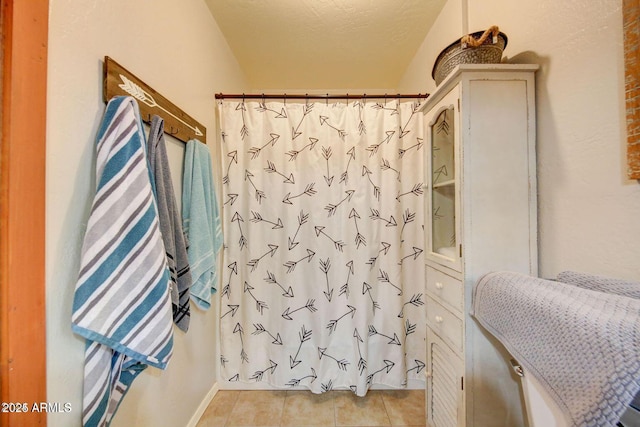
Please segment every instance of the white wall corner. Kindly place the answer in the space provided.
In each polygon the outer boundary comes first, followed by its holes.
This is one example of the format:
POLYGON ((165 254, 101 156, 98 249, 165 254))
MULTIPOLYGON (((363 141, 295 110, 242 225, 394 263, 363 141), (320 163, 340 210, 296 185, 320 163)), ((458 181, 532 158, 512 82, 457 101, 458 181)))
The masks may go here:
POLYGON ((198 407, 188 423, 186 427, 196 427, 200 419, 215 396, 219 390, 219 386, 217 382, 216 382, 205 396, 198 407))

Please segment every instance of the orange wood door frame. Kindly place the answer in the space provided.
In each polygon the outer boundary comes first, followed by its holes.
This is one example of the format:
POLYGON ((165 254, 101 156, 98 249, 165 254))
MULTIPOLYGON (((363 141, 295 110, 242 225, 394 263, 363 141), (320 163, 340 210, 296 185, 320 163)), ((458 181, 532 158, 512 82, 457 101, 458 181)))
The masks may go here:
POLYGON ((45 178, 46 100, 48 25, 49 0, 0 0, 2 27, 2 111, 0 149, 0 399, 2 403, 27 403, 28 412, 16 413, 18 406, 0 407, 0 426, 23 427, 46 426, 46 413, 32 411, 33 403, 46 402, 45 291, 45 178))
POLYGON ((622 0, 623 14, 624 50, 625 74, 625 90, 627 137, 627 175, 629 179, 640 180, 640 45, 640 0, 622 0))

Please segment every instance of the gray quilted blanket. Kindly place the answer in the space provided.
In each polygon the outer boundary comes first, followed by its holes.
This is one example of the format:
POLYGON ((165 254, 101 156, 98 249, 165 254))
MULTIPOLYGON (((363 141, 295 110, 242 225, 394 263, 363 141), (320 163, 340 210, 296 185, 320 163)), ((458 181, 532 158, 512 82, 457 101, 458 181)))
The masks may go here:
POLYGON ((574 285, 593 290, 627 296, 633 298, 640 299, 640 282, 635 282, 622 280, 572 271, 563 271, 557 275, 557 281, 574 285))
POLYGON ((494 272, 483 276, 475 286, 471 313, 480 324, 497 338, 528 372, 537 378, 562 410, 570 426, 614 427, 633 398, 640 390, 640 299, 596 291, 569 284, 536 278, 512 272, 494 272))

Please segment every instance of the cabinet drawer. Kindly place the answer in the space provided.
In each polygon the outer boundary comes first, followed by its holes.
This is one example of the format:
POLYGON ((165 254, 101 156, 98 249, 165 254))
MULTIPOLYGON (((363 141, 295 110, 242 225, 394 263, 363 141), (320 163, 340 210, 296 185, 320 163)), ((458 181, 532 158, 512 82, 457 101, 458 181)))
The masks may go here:
POLYGON ((426 269, 426 289, 430 296, 447 306, 462 313, 463 309, 463 287, 461 281, 431 267, 427 266, 426 269))
POLYGON ((427 296, 426 301, 427 325, 455 350, 463 352, 463 329, 461 320, 433 299, 427 296))

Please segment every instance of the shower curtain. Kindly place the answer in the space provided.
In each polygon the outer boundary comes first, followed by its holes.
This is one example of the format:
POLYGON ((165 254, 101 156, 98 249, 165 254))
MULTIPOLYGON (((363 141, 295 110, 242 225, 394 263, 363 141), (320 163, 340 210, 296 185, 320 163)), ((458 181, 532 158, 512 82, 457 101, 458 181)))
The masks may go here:
POLYGON ((423 169, 422 121, 417 102, 359 100, 355 102, 238 102, 220 101, 222 150, 224 249, 220 299, 221 372, 225 381, 264 382, 276 387, 306 387, 316 394, 334 389, 349 389, 362 397, 374 383, 398 388, 406 387, 408 378, 422 380, 425 365, 423 169))

